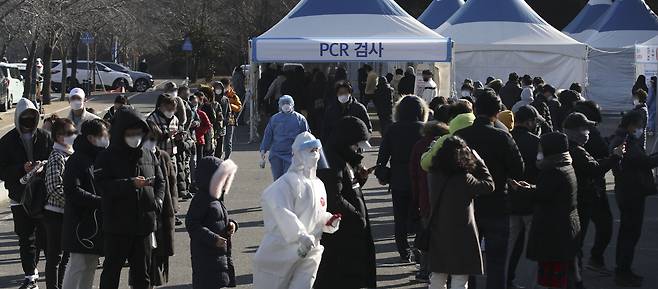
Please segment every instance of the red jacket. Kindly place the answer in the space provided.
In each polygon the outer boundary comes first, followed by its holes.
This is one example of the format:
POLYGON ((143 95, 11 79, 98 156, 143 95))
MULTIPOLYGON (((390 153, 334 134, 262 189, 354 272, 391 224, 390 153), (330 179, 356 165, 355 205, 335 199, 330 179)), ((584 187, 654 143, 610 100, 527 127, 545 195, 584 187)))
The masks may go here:
POLYGON ((420 216, 424 218, 429 218, 430 210, 431 210, 429 202, 429 190, 428 186, 427 173, 422 169, 420 165, 422 154, 426 152, 429 148, 434 139, 433 137, 422 137, 414 146, 410 158, 410 174, 412 186, 412 208, 419 208, 420 216))
POLYGON ((199 115, 200 124, 199 126, 195 128, 195 133, 197 141, 198 144, 205 145, 205 135, 212 127, 212 126, 209 119, 207 115, 204 111, 200 110, 195 111, 199 115))

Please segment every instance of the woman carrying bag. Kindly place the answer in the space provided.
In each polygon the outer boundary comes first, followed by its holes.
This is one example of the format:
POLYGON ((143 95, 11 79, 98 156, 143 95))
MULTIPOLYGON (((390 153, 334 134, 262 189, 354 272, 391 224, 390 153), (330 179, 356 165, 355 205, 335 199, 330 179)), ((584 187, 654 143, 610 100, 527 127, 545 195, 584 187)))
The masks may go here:
POLYGON ((445 288, 448 277, 452 277, 451 288, 467 288, 469 275, 483 275, 483 266, 479 239, 474 214, 473 199, 478 195, 494 192, 494 183, 492 177, 484 163, 477 154, 469 148, 461 138, 453 136, 445 140, 442 147, 434 158, 432 169, 429 176, 431 209, 429 223, 424 233, 420 234, 418 242, 422 242, 422 235, 429 236, 429 263, 431 273, 430 288, 445 288))

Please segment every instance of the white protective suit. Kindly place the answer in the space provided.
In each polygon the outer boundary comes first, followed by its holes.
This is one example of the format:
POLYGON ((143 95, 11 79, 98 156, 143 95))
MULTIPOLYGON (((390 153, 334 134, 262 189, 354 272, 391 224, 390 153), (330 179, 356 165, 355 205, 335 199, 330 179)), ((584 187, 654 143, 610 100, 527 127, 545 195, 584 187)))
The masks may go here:
POLYGON ((320 239, 323 233, 334 233, 338 228, 338 221, 331 225, 327 225, 333 215, 327 211, 327 198, 324 185, 321 180, 316 177, 316 169, 320 154, 319 150, 311 151, 321 147, 320 141, 308 132, 303 132, 297 136, 292 146, 293 154, 292 163, 287 173, 276 181, 265 190, 262 196, 262 204, 265 232, 263 239, 254 257, 254 289, 308 289, 312 288, 321 259, 324 248, 320 243, 320 239), (300 257, 300 248, 304 247, 304 241, 313 243, 312 248, 307 252, 305 257, 300 257))

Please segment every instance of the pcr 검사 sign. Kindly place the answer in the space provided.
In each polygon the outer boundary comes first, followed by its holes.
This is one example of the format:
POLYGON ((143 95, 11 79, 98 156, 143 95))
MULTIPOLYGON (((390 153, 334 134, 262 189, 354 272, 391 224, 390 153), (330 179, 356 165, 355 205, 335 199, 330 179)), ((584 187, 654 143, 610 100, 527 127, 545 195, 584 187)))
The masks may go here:
POLYGON ((262 39, 256 38, 253 42, 253 60, 257 62, 282 62, 286 61, 305 62, 341 62, 358 61, 362 62, 379 61, 423 61, 446 62, 450 61, 450 47, 448 40, 424 39, 375 39, 371 40, 357 39, 334 39, 328 38, 324 39, 284 38, 268 38, 262 39))

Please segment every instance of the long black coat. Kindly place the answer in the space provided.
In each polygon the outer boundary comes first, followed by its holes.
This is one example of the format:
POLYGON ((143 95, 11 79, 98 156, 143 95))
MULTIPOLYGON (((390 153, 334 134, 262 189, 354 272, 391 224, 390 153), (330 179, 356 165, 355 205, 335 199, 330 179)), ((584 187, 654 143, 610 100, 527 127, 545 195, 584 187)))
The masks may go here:
POLYGON ((432 214, 431 227, 431 238, 429 254, 430 272, 447 273, 462 275, 483 275, 483 266, 478 233, 474 211, 473 201, 476 196, 493 192, 494 188, 494 182, 488 170, 481 162, 473 173, 466 173, 447 175, 439 171, 431 173, 428 177, 430 185, 430 203, 435 205, 440 198, 440 206, 432 214))
POLYGON ((339 103, 335 97, 330 105, 326 108, 323 120, 322 137, 324 141, 328 140, 332 133, 335 125, 340 119, 346 116, 352 116, 358 118, 364 122, 369 131, 372 131, 372 126, 366 108, 352 97, 348 103, 344 104, 339 103))
POLYGON ((615 156, 597 160, 586 151, 584 147, 570 141, 569 144, 569 151, 573 162, 572 166, 573 166, 577 177, 578 191, 578 206, 594 203, 593 202, 598 198, 598 194, 596 181, 603 176, 611 169, 618 164, 619 158, 615 156))
MULTIPOLYGON (((527 258, 536 261, 573 261, 579 249, 580 224, 577 209, 577 182, 575 172, 569 160, 565 157, 541 169, 534 193, 535 208, 527 246, 527 258)), ((543 161, 548 162, 548 158, 543 161)))
POLYGON ((507 178, 517 179, 522 176, 524 168, 524 162, 517 146, 514 140, 510 134, 500 129, 494 128, 492 123, 487 118, 477 117, 472 126, 459 130, 454 134, 465 140, 470 148, 474 149, 481 156, 489 170, 495 182, 495 191, 492 195, 482 196, 476 199, 475 206, 477 215, 489 216, 494 215, 498 216, 506 214, 507 198, 507 178))
POLYGON ((102 199, 103 223, 104 232, 113 234, 145 236, 157 230, 157 214, 161 211, 164 198, 164 180, 156 155, 142 147, 132 149, 125 143, 124 134, 127 129, 133 127, 141 127, 145 134, 148 130, 148 126, 140 114, 131 108, 119 112, 111 131, 111 141, 108 149, 100 153, 95 164, 97 187, 101 189, 102 199), (138 176, 142 176, 146 178, 153 178, 153 185, 139 189, 135 187, 133 179, 138 176))
POLYGON ((19 180, 25 173, 23 166, 30 159, 35 161, 40 160, 47 160, 52 150, 53 142, 49 135, 41 129, 37 128, 33 137, 33 151, 32 156, 28 157, 25 149, 22 143, 21 136, 17 129, 13 129, 6 133, 0 140, 0 156, 0 178, 4 183, 5 188, 8 190, 9 198, 14 201, 20 203, 24 192, 25 186, 20 184, 19 180))
POLYGON ((503 87, 500 92, 500 96, 503 104, 509 109, 513 107, 515 103, 521 100, 521 96, 522 90, 518 82, 512 82, 508 81, 503 87))
POLYGON ((390 160, 391 175, 390 188, 395 191, 402 191, 411 193, 411 181, 409 171, 409 164, 411 156, 411 152, 415 144, 421 137, 421 131, 423 123, 416 121, 400 121, 391 125, 385 133, 380 147, 377 164, 385 167, 390 160))
MULTIPOLYGON (((520 180, 524 180, 531 184, 536 184, 539 171, 536 164, 539 142, 539 137, 524 127, 517 126, 511 133, 519 149, 525 164, 524 168, 524 172, 520 180)), ((531 195, 525 190, 510 190, 509 194, 510 208, 511 213, 515 215, 531 215, 533 212, 533 204, 531 195)))
POLYGON ((222 199, 217 199, 209 194, 209 188, 211 179, 221 164, 220 159, 207 157, 200 161, 197 168, 197 176, 199 184, 199 191, 191 201, 186 218, 186 228, 190 238, 190 249, 191 253, 193 286, 194 289, 215 289, 225 287, 235 287, 235 271, 231 255, 231 240, 228 232, 230 223, 234 223, 237 232, 237 223, 230 219, 222 199), (226 238, 228 245, 225 249, 216 246, 218 236, 226 238))
POLYGON ((613 169, 615 180, 615 192, 618 198, 628 199, 640 198, 657 193, 654 177, 651 170, 658 166, 658 155, 647 155, 643 147, 641 140, 635 138, 634 136, 628 135, 626 131, 619 129, 615 133, 610 142, 610 147, 615 148, 626 141, 626 152, 623 157, 619 166, 613 169))
POLYGON ((63 187, 66 200, 62 228, 62 247, 66 252, 103 255, 103 240, 101 200, 102 196, 96 187, 94 173, 94 164, 98 155, 103 149, 93 145, 84 137, 77 137, 74 146, 75 151, 67 160, 63 178, 63 187), (86 239, 91 242, 81 240, 86 239))
POLYGON ((327 211, 343 214, 339 230, 333 234, 324 234, 321 241, 325 249, 318 272, 314 288, 318 289, 327 288, 376 288, 376 263, 374 242, 372 237, 369 219, 364 197, 358 180, 354 177, 355 173, 342 157, 336 151, 331 150, 326 153, 330 168, 318 170, 317 175, 324 183, 327 193, 327 211))

